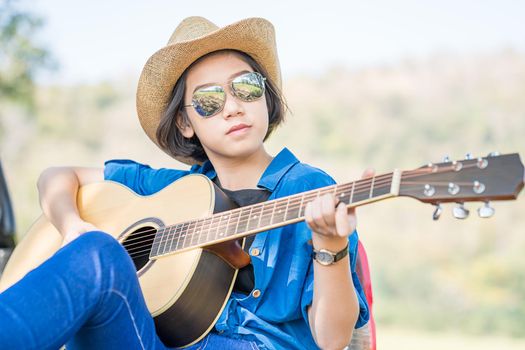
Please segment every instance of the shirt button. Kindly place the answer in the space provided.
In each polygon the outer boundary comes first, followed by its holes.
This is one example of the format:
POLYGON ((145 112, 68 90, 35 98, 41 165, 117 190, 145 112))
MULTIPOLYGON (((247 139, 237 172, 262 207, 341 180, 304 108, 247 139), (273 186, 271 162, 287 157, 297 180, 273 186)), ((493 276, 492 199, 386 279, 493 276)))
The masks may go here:
POLYGON ((258 298, 261 294, 260 290, 256 289, 252 292, 252 296, 255 298, 258 298))
POLYGON ((260 252, 260 250, 256 248, 252 248, 254 249, 251 249, 251 252, 252 256, 259 256, 260 252))

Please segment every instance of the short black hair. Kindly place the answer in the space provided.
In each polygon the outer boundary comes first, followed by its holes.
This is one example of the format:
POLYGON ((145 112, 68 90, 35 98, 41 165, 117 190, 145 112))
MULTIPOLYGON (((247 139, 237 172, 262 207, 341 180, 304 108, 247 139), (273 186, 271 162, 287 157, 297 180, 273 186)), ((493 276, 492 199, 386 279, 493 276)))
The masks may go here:
POLYGON ((185 70, 176 83, 172 91, 169 103, 162 117, 156 132, 156 137, 159 145, 169 154, 176 157, 192 158, 198 162, 205 162, 208 158, 200 141, 195 134, 190 138, 184 137, 180 131, 179 125, 189 125, 189 120, 184 105, 185 90, 187 73, 191 67, 203 59, 219 52, 230 52, 236 54, 256 72, 260 73, 266 78, 265 82, 266 86, 265 93, 269 119, 269 124, 267 133, 265 136, 264 141, 268 138, 275 128, 283 122, 287 106, 281 91, 262 66, 255 61, 251 56, 241 51, 229 49, 225 50, 215 51, 201 57, 195 61, 185 70), (178 119, 182 116, 182 121, 178 119))

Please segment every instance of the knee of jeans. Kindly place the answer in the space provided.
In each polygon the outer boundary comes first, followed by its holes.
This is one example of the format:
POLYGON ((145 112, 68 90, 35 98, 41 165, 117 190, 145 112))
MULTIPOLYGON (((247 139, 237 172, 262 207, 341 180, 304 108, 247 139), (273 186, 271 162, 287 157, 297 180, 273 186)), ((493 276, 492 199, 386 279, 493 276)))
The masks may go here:
POLYGON ((83 246, 78 249, 82 251, 84 256, 89 256, 92 260, 94 265, 93 266, 101 276, 109 276, 113 275, 113 271, 118 271, 119 276, 126 277, 136 274, 135 266, 126 250, 117 240, 107 233, 100 231, 91 231, 83 234, 71 243, 78 241, 78 244, 83 246))
POLYGON ((102 268, 112 266, 123 270, 127 269, 122 265, 129 265, 131 271, 135 271, 132 261, 125 249, 114 237, 102 231, 91 231, 83 234, 70 244, 76 244, 80 246, 80 250, 86 252, 86 255, 90 256, 98 261, 96 264, 102 268))
POLYGON ((88 247, 97 247, 115 244, 119 244, 118 241, 106 232, 100 231, 90 231, 80 235, 79 237, 72 242, 72 244, 82 245, 88 247))

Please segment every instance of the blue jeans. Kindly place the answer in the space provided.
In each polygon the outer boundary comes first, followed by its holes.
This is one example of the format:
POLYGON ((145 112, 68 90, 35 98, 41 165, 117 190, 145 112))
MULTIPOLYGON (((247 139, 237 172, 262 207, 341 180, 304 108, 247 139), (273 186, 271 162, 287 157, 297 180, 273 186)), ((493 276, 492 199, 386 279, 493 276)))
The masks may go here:
MULTIPOLYGON (((93 231, 84 234, 60 250, 51 258, 0 295, 0 348, 5 349, 57 349, 67 343, 67 349, 167 349, 156 334, 153 320, 148 311, 139 286, 135 268, 131 259, 123 247, 111 236, 102 232, 93 231)), ((211 332, 206 338, 186 349, 257 349, 255 343, 227 338, 211 332)))

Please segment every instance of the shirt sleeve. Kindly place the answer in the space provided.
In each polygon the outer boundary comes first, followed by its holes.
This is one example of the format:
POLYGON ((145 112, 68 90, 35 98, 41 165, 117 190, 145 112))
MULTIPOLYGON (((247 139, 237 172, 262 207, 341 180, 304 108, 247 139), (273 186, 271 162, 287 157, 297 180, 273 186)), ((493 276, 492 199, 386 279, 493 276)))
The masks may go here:
POLYGON ((104 179, 114 181, 122 184, 141 195, 149 195, 159 191, 176 180, 188 174, 190 171, 162 168, 158 169, 154 169, 147 165, 130 160, 117 159, 119 160, 109 160, 105 162, 104 171, 104 179))
MULTIPOLYGON (((364 291, 358 278, 356 271, 356 266, 358 246, 358 235, 356 230, 349 237, 349 260, 353 282, 359 305, 359 316, 355 328, 360 328, 368 322, 369 318, 369 310, 364 291)), ((301 308, 303 317, 308 325, 309 323, 307 308, 311 305, 313 300, 314 278, 313 258, 308 270, 308 274, 306 279, 301 298, 301 308)))
MULTIPOLYGON (((358 247, 358 235, 356 230, 348 237, 349 243, 349 260, 353 282, 359 305, 359 314, 355 328, 359 328, 368 322, 369 318, 369 310, 364 291, 358 278, 356 271, 356 267, 358 247)), ((313 259, 310 257, 309 265, 301 296, 301 310, 303 317, 309 326, 309 322, 307 310, 312 303, 313 299, 314 277, 313 259)), ((308 176, 308 181, 302 183, 309 188, 301 189, 303 191, 335 184, 335 182, 330 176, 318 169, 314 169, 316 170, 308 176)), ((311 230, 305 224, 309 239, 311 239, 311 230)))

